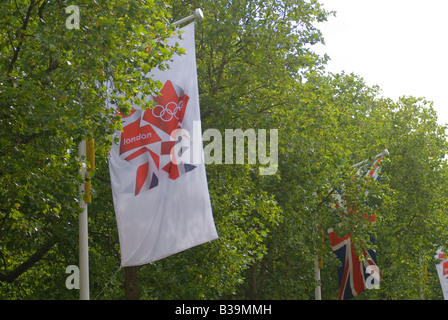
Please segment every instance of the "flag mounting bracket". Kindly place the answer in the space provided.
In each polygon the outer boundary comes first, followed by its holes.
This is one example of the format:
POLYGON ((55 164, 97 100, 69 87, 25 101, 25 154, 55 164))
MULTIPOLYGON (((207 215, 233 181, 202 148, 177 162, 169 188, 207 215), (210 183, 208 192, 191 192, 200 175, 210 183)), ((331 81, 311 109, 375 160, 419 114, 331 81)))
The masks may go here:
MULTIPOLYGON (((374 156, 373 159, 382 158, 380 157, 385 157, 389 156, 389 153, 387 149, 386 149, 382 152, 374 156)), ((352 167, 357 168, 369 162, 368 158, 367 160, 362 161, 354 165, 352 165, 352 167)))
POLYGON ((204 17, 202 10, 199 8, 195 10, 193 14, 177 21, 172 24, 176 26, 177 26, 181 24, 185 23, 191 20, 196 19, 202 20, 204 17))

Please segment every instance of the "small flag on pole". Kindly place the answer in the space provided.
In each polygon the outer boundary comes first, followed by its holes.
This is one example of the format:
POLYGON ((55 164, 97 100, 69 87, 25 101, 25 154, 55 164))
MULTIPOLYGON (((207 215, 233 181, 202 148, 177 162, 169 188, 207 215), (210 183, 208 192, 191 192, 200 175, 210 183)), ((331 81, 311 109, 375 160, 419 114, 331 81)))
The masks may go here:
POLYGON ((111 181, 116 217, 118 226, 122 266, 134 266, 146 264, 218 238, 213 218, 208 188, 203 154, 195 51, 194 22, 180 29, 182 39, 172 37, 168 42, 168 46, 177 43, 186 50, 185 54, 175 56, 169 64, 169 69, 163 71, 156 69, 147 74, 154 80, 158 80, 164 85, 159 95, 147 98, 155 102, 153 107, 142 110, 137 107, 130 115, 122 118, 122 131, 116 133, 119 142, 113 144, 109 159, 111 181))
MULTIPOLYGON (((342 264, 338 269, 338 277, 340 288, 338 299, 340 300, 351 299, 367 289, 371 289, 378 286, 381 279, 381 275, 377 263, 376 254, 374 250, 367 250, 363 249, 363 258, 361 261, 355 251, 350 234, 347 234, 342 237, 338 236, 332 228, 328 228, 328 233, 333 252, 342 264)), ((356 174, 363 176, 368 175, 378 182, 379 178, 379 165, 381 158, 374 161, 372 165, 369 165, 370 170, 365 170, 365 166, 360 168, 356 174)), ((335 207, 345 206, 342 192, 338 192, 334 197, 336 200, 335 207)), ((375 216, 373 215, 368 218, 370 222, 375 222, 375 216)), ((376 241, 372 235, 369 237, 373 244, 376 241)), ((353 208, 348 209, 353 210, 353 208)))
POLYGON ((437 252, 436 258, 440 261, 437 265, 436 263, 436 268, 441 286, 444 300, 448 300, 448 255, 442 253, 441 249, 440 248, 437 252))

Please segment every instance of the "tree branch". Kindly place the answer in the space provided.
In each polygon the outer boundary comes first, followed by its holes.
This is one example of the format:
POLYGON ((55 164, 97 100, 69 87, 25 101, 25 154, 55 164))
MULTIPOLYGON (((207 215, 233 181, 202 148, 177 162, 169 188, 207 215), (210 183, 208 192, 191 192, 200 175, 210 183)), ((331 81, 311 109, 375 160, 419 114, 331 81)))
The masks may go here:
POLYGON ((17 46, 14 50, 14 54, 12 59, 11 60, 7 73, 8 76, 12 71, 14 67, 15 62, 16 62, 23 43, 23 39, 24 35, 21 31, 22 31, 26 30, 28 25, 31 14, 33 9, 36 4, 35 0, 31 0, 30 6, 28 8, 26 16, 23 22, 22 26, 16 33, 16 37, 18 38, 19 42, 17 46))
POLYGON ((15 4, 17 11, 18 15, 21 17, 21 21, 23 24, 24 18, 22 14, 21 15, 20 9, 17 3, 17 0, 13 1, 15 2, 15 4))
POLYGON ((48 1, 43 1, 41 5, 39 7, 38 11, 38 15, 40 19, 41 22, 45 23, 45 20, 43 18, 43 13, 45 6, 47 2, 48 1))
POLYGON ((40 261, 47 252, 51 250, 56 243, 56 242, 53 238, 47 242, 38 250, 24 262, 15 269, 11 271, 4 273, 0 273, 0 281, 7 282, 11 283, 12 282, 28 270, 33 266, 39 261, 40 261))

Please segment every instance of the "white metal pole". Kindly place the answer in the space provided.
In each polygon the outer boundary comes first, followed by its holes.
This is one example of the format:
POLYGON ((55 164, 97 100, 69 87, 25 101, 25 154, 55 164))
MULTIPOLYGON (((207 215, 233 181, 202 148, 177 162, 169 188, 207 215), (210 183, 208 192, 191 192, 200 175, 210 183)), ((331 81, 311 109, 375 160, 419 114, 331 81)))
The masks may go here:
POLYGON ((320 283, 321 277, 320 272, 319 261, 319 257, 317 254, 315 257, 315 279, 317 283, 315 290, 315 300, 320 300, 322 299, 321 294, 321 287, 320 283))
POLYGON ((195 11, 192 15, 188 16, 173 23, 173 25, 177 26, 178 25, 185 23, 197 18, 197 19, 202 20, 204 17, 202 10, 198 8, 195 11))
MULTIPOLYGON (((80 300, 89 300, 89 272, 88 249, 88 224, 87 205, 84 199, 85 189, 85 183, 82 183, 79 187, 80 203, 80 207, 84 210, 79 216, 79 280, 80 296, 80 300)), ((86 174, 86 165, 85 161, 87 152, 86 151, 86 140, 83 140, 79 145, 78 155, 81 162, 81 175, 84 182, 86 174)))
MULTIPOLYGON (((315 276, 316 283, 315 292, 315 300, 321 300, 321 289, 320 278, 321 280, 320 274, 319 259, 319 255, 316 254, 315 257, 315 266, 314 264, 315 276)), ((314 224, 317 230, 319 226, 315 220, 314 224)), ((317 197, 317 192, 313 192, 313 196, 317 197)), ((319 233, 315 231, 314 230, 315 234, 319 234, 319 233)))

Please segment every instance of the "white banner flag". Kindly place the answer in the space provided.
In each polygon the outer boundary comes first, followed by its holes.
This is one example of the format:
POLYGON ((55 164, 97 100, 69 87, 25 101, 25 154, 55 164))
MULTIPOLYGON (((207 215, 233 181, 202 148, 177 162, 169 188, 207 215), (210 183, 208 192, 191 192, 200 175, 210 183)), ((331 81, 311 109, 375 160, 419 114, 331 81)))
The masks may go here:
POLYGON ((203 153, 196 65, 194 23, 182 28, 182 39, 174 38, 168 40, 168 46, 177 43, 186 50, 186 54, 174 56, 169 69, 162 71, 157 69, 148 74, 152 79, 162 81, 163 87, 159 95, 150 97, 155 103, 155 107, 142 110, 137 108, 128 116, 123 118, 122 123, 123 131, 115 133, 120 142, 113 144, 110 154, 109 164, 115 211, 118 226, 122 266, 133 266, 146 264, 218 238, 217 232, 214 224, 207 183, 203 153))
POLYGON ((448 256, 442 253, 441 249, 440 248, 437 252, 436 259, 438 259, 442 261, 436 265, 436 267, 440 282, 443 294, 443 296, 444 300, 448 300, 448 256))

